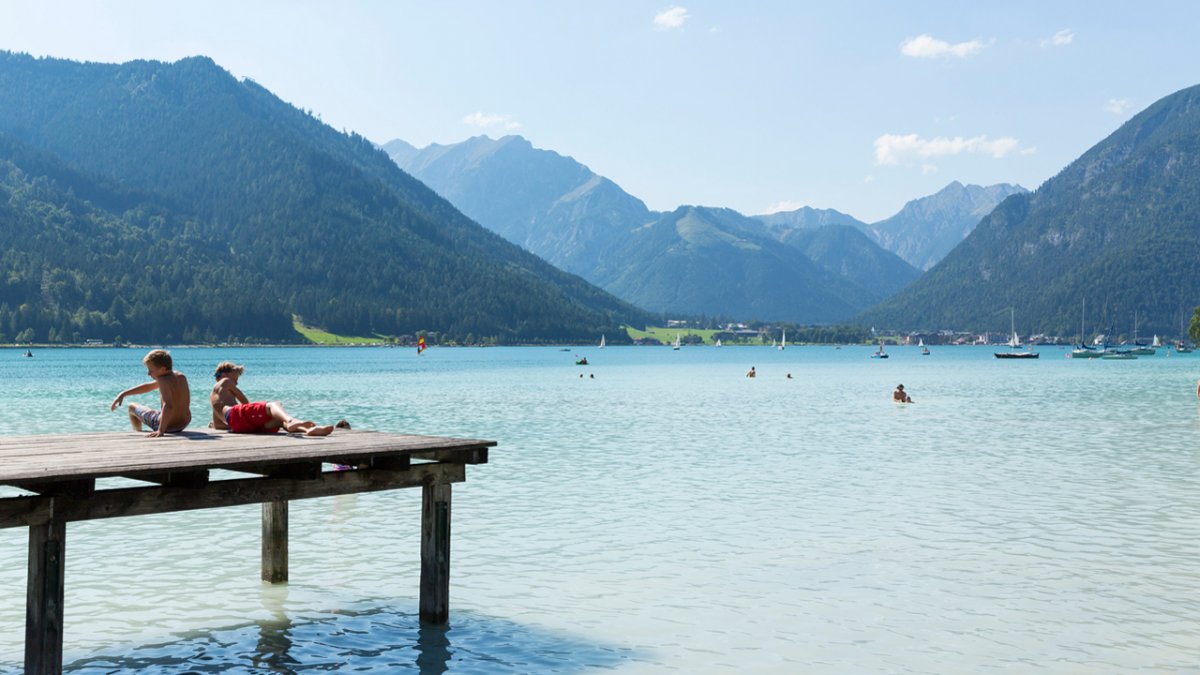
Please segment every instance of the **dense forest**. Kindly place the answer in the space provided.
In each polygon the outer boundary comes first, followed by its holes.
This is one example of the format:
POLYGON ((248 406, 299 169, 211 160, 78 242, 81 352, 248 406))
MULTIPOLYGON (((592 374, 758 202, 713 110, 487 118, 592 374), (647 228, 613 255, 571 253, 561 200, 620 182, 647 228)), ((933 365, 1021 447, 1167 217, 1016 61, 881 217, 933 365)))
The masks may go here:
POLYGON ((519 249, 466 218, 360 136, 337 132, 249 81, 238 81, 207 58, 190 58, 171 64, 143 61, 118 65, 86 64, 0 52, 0 223, 6 279, 0 284, 0 330, 7 338, 54 342, 91 338, 162 342, 298 340, 291 317, 345 335, 401 335, 433 330, 445 336, 508 343, 592 339, 601 332, 619 336, 619 324, 645 325, 645 313, 519 249))
POLYGON ((905 329, 963 329, 1008 331, 1010 307, 1014 309, 1019 332, 1072 335, 1096 333, 1131 337, 1136 327, 1144 338, 1152 333, 1175 336, 1182 332, 1200 293, 1200 152, 1200 87, 1191 87, 1155 102, 1032 193, 1012 195, 994 209, 956 249, 912 285, 858 318, 869 326, 905 329))

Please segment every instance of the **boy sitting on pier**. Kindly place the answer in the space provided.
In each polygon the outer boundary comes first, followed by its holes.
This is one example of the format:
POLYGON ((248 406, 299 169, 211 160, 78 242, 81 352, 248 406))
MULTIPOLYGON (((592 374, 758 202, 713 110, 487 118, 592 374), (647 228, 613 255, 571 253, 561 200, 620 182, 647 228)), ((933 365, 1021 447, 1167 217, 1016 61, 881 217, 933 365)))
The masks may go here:
POLYGON ((131 424, 136 431, 141 431, 144 423, 153 431, 147 437, 159 437, 165 434, 183 431, 191 421, 190 404, 190 391, 187 379, 183 374, 173 370, 172 358, 166 350, 157 349, 150 352, 142 359, 153 381, 124 390, 112 401, 111 410, 115 411, 125 397, 159 390, 161 411, 134 402, 127 407, 131 424))
POLYGON ((329 425, 319 426, 313 421, 296 419, 290 416, 278 401, 251 403, 237 385, 239 377, 244 371, 244 367, 227 361, 219 364, 215 372, 216 382, 209 397, 213 413, 212 427, 238 433, 275 433, 281 428, 293 433, 303 433, 307 436, 323 436, 331 434, 334 428, 329 425))

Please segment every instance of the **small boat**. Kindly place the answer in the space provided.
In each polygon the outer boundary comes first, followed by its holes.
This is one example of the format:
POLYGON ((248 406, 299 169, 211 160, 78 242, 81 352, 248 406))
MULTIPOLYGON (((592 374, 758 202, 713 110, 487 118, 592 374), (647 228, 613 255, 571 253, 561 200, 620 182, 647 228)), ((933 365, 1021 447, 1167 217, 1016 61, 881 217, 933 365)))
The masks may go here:
POLYGON ((1039 354, 1031 350, 1023 351, 1015 351, 1020 348, 1021 344, 1019 337, 1015 331, 1015 310, 1010 307, 1010 337, 1007 344, 1012 351, 1006 352, 994 352, 994 357, 998 359, 1035 359, 1039 358, 1039 354))
POLYGON ((606 344, 605 335, 602 334, 602 337, 599 344, 598 348, 601 349, 605 348, 606 344))
POLYGON ((994 357, 998 359, 1036 359, 1040 357, 1039 353, 1031 351, 1014 351, 1010 352, 995 352, 994 357))
POLYGON ((1155 334, 1152 341, 1151 346, 1157 348, 1164 346, 1159 336, 1155 334))
POLYGON ((1176 343, 1176 353, 1190 353, 1193 351, 1193 347, 1190 346, 1182 340, 1176 343))
POLYGON ((923 343, 923 338, 919 338, 919 343, 918 345, 921 349, 921 354, 926 356, 931 354, 929 350, 923 343))
MULTIPOLYGON (((1125 351, 1136 356, 1150 356, 1156 354, 1156 349, 1152 346, 1141 345, 1138 340, 1138 315, 1135 311, 1134 339, 1132 348, 1125 351)), ((1154 337, 1157 341, 1157 336, 1154 337)))
POLYGON ((716 339, 714 346, 717 347, 721 347, 722 345, 720 338, 716 339))
POLYGON ((876 358, 885 359, 890 357, 884 350, 884 344, 883 340, 880 340, 879 347, 878 351, 872 354, 870 358, 876 358))
POLYGON ((677 333, 675 340, 672 346, 672 350, 679 350, 681 346, 681 336, 677 333))
POLYGON ((1068 357, 1075 359, 1079 358, 1086 359, 1101 358, 1108 350, 1101 348, 1091 347, 1082 343, 1071 351, 1068 357))
POLYGON ((782 338, 778 348, 781 351, 786 348, 786 331, 785 328, 782 332, 782 338))
POLYGON ((583 358, 578 358, 575 362, 576 365, 589 365, 588 361, 586 357, 581 357, 583 358))
POLYGON ((25 354, 23 356, 27 358, 33 358, 34 356, 31 351, 32 350, 27 350, 25 354))
POLYGON ((1107 350, 1100 358, 1107 360, 1133 360, 1138 358, 1138 355, 1133 354, 1131 350, 1107 350))

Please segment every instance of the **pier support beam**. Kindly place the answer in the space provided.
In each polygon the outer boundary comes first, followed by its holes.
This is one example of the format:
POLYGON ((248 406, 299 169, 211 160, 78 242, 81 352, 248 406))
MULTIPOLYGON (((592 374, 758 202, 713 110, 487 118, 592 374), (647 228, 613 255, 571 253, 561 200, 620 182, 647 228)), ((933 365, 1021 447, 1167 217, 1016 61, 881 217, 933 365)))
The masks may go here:
POLYGON ((262 580, 271 583, 282 583, 288 581, 288 501, 274 501, 262 503, 262 580))
POLYGON ((29 533, 25 651, 25 673, 36 675, 62 673, 64 579, 65 521, 51 517, 46 523, 30 526, 29 533))
POLYGON ((420 621, 432 624, 445 624, 448 620, 450 546, 451 484, 424 484, 423 493, 421 547, 421 573, 419 607, 420 621))

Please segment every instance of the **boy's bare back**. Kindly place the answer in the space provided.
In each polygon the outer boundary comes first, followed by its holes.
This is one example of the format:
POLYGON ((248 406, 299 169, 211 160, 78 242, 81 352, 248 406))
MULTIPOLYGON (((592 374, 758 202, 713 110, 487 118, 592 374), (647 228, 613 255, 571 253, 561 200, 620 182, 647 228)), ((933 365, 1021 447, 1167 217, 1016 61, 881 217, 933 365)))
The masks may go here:
POLYGON ((245 397, 237 387, 235 378, 229 377, 223 377, 216 382, 210 394, 210 404, 213 416, 212 427, 216 429, 228 429, 224 416, 224 411, 226 407, 246 402, 245 397))
POLYGON ((184 429, 191 422, 190 401, 190 389, 186 376, 178 371, 172 371, 153 378, 158 382, 164 410, 171 416, 162 420, 161 429, 168 431, 176 431, 184 429), (171 402, 169 407, 166 402, 171 402))

